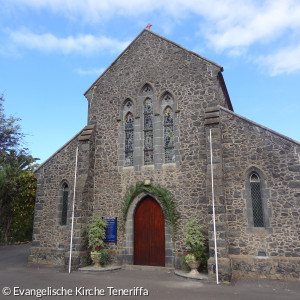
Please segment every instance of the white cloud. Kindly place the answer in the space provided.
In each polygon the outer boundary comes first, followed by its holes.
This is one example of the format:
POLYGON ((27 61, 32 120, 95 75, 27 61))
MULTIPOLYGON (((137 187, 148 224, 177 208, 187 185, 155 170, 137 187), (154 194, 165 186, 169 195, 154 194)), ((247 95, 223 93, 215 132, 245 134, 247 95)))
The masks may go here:
POLYGON ((67 54, 74 52, 79 53, 88 54, 98 52, 103 50, 118 53, 123 50, 130 42, 124 42, 114 39, 103 36, 83 35, 75 36, 77 37, 70 36, 62 38, 57 37, 50 33, 40 34, 36 34, 27 30, 23 30, 12 32, 10 34, 10 38, 12 42, 16 45, 22 46, 27 48, 41 51, 46 52, 61 52, 67 54))
POLYGON ((263 43, 267 43, 274 40, 289 30, 299 31, 300 27, 300 5, 295 5, 295 1, 265 1, 264 5, 260 6, 254 6, 249 4, 244 1, 244 5, 239 7, 238 9, 233 9, 229 16, 224 16, 226 21, 218 20, 214 28, 215 29, 206 36, 214 46, 222 50, 229 48, 243 47, 251 45, 258 42, 263 43))
POLYGON ((172 24, 178 19, 182 19, 187 18, 191 15, 196 15, 200 17, 204 20, 202 33, 204 33, 213 46, 221 50, 234 47, 248 46, 256 42, 264 42, 272 40, 280 35, 285 31, 289 29, 294 30, 299 30, 300 24, 300 4, 298 0, 261 0, 257 1, 251 0, 216 0, 212 1, 202 0, 166 0, 162 1, 150 0, 100 0, 88 0, 84 1, 80 0, 16 0, 8 2, 7 6, 11 5, 16 8, 46 9, 77 19, 83 19, 89 22, 100 22, 109 18, 122 15, 127 17, 146 15, 154 12, 159 15, 163 15, 167 18, 162 18, 162 24, 168 24, 168 28, 172 28, 172 24))
MULTIPOLYGON (((260 58, 255 61, 267 67, 273 75, 285 72, 291 72, 300 69, 297 62, 298 52, 293 47, 300 35, 300 0, 216 0, 212 1, 202 0, 166 0, 162 1, 152 0, 85 0, 15 0, 13 1, 5 1, 3 5, 5 9, 13 8, 15 10, 29 9, 38 11, 45 10, 68 17, 72 20, 98 23, 110 21, 121 16, 133 20, 143 17, 148 22, 154 14, 156 19, 162 21, 154 28, 160 28, 168 33, 175 29, 177 25, 191 17, 199 18, 199 34, 206 39, 208 46, 216 51, 223 51, 231 56, 248 55, 249 49, 254 46, 261 45, 270 47, 261 47, 258 54, 260 58), (287 52, 293 53, 293 63, 287 58, 283 58, 287 52), (279 40, 284 40, 285 46, 281 50, 279 40), (279 56, 285 61, 285 67, 280 61, 279 56), (274 53, 266 53, 271 49, 274 53)), ((85 35, 71 37, 58 38, 50 33, 41 35, 22 31, 11 34, 14 42, 30 48, 46 51, 60 51, 66 53, 74 52, 87 53, 103 50, 121 52, 128 43, 101 36, 85 35)))
POLYGON ((273 76, 285 73, 291 73, 300 70, 300 44, 294 47, 288 47, 281 49, 274 53, 262 56, 255 60, 255 62, 267 68, 268 72, 273 76))
POLYGON ((78 0, 14 0, 13 3, 5 4, 8 6, 12 6, 17 9, 20 8, 29 8, 38 10, 45 9, 49 9, 53 12, 57 13, 61 13, 66 16, 73 18, 79 17, 88 22, 98 22, 109 18, 113 15, 125 15, 136 16, 159 8, 161 5, 158 1, 148 0, 143 0, 142 2, 139 0, 85 0, 86 1, 78 0))

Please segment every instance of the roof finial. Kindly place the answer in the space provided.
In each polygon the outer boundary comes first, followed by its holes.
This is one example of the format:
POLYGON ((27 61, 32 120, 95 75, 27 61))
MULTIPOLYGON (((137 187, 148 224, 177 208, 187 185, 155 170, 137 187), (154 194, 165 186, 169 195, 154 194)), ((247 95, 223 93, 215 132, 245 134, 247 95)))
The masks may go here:
POLYGON ((153 25, 149 23, 147 23, 149 24, 145 27, 150 30, 150 27, 153 25))

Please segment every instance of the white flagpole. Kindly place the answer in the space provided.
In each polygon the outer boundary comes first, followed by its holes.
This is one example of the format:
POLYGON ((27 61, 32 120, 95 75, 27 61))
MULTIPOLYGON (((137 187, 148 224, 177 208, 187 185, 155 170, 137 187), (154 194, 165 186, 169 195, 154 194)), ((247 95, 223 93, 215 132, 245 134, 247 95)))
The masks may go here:
POLYGON ((216 231, 215 213, 214 194, 214 187, 213 168, 213 156, 212 147, 212 143, 211 128, 210 130, 210 147, 211 165, 211 174, 212 192, 212 197, 213 215, 213 219, 214 237, 215 254, 216 272, 216 280, 217 284, 219 284, 218 275, 218 261, 217 250, 216 231))
POLYGON ((72 244, 73 236, 74 218, 75 200, 76 186, 77 168, 78 151, 78 147, 77 145, 76 152, 75 164, 74 185, 73 196, 72 213, 71 230, 70 244, 70 248, 69 253, 70 253, 69 258, 69 273, 71 272, 71 268, 72 250, 72 244))

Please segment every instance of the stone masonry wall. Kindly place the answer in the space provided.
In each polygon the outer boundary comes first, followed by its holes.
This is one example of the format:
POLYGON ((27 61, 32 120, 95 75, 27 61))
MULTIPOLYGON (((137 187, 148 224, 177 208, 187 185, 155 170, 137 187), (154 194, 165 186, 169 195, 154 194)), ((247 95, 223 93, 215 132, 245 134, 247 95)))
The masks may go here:
MULTIPOLYGON (((131 45, 94 84, 86 95, 89 100, 89 124, 97 123, 95 159, 95 175, 94 212, 102 217, 122 219, 121 208, 125 194, 129 187, 137 182, 149 179, 155 184, 161 184, 172 193, 181 215, 179 233, 175 247, 176 252, 184 251, 182 231, 184 224, 191 218, 195 218, 202 223, 207 224, 206 171, 206 140, 204 126, 204 109, 208 106, 220 104, 224 104, 224 95, 220 97, 220 87, 217 77, 220 67, 209 62, 166 40, 155 35, 148 31, 144 31, 131 45), (178 143, 176 151, 177 159, 175 164, 168 164, 145 166, 136 166, 132 168, 123 168, 118 165, 119 159, 118 152, 122 146, 119 140, 121 124, 120 115, 124 101, 129 97, 136 105, 141 90, 145 83, 149 83, 154 89, 154 107, 166 90, 173 95, 176 106, 177 129, 178 143)), ((124 237, 122 229, 118 227, 118 243, 110 245, 112 250, 118 254, 122 252, 124 237)), ((162 116, 157 113, 154 117, 154 123, 162 116)), ((135 116, 135 122, 140 122, 139 116, 135 116)))
POLYGON ((73 193, 75 158, 77 142, 77 136, 69 142, 44 164, 40 168, 35 174, 37 181, 37 192, 35 208, 34 225, 32 246, 29 261, 37 263, 46 263, 56 265, 63 265, 65 253, 68 249, 70 231, 71 205, 73 193), (69 191, 67 225, 60 225, 60 217, 58 206, 59 189, 63 181, 67 182, 69 186, 69 191))
POLYGON ((75 164, 76 166, 76 183, 74 209, 74 220, 72 246, 72 269, 89 263, 89 253, 87 245, 87 225, 91 220, 93 209, 92 205, 93 199, 93 193, 94 147, 95 149, 94 139, 95 135, 94 126, 86 126, 80 133, 58 151, 43 165, 35 173, 38 180, 33 236, 33 241, 29 261, 35 263, 43 263, 55 265, 68 265, 70 253, 70 239, 73 205, 75 164), (62 182, 67 183, 69 188, 67 221, 65 226, 62 222, 62 182))
POLYGON ((228 230, 229 254, 232 261, 233 276, 258 276, 276 278, 300 278, 300 226, 300 144, 237 115, 225 109, 220 108, 221 124, 223 139, 223 164, 226 207, 228 230), (262 197, 264 204, 265 228, 255 227, 251 221, 252 213, 249 207, 249 200, 250 194, 246 182, 251 169, 256 170, 261 177, 262 185, 262 197))
MULTIPOLYGON (((29 261, 59 265, 68 263, 71 209, 73 190, 76 146, 79 146, 78 167, 78 185, 76 189, 75 223, 74 228, 73 263, 76 267, 88 263, 86 229, 93 213, 105 218, 118 218, 117 243, 108 244, 112 255, 121 258, 126 237, 121 225, 122 216, 121 207, 127 190, 138 181, 150 180, 154 184, 160 184, 170 191, 181 215, 177 239, 174 245, 177 267, 179 263, 179 257, 185 249, 183 243, 183 227, 189 219, 196 218, 200 223, 207 224, 210 242, 210 277, 214 272, 212 233, 212 222, 210 176, 209 129, 212 129, 214 154, 213 166, 216 176, 216 207, 218 250, 221 259, 220 270, 221 280, 230 280, 231 276, 258 276, 276 278, 300 278, 300 242, 299 235, 300 213, 300 144, 239 116, 228 110, 228 99, 220 75, 221 67, 145 29, 91 87, 86 94, 89 106, 88 123, 83 137, 78 135, 58 151, 36 171, 37 189, 32 249, 29 261), (174 97, 175 119, 174 131, 176 159, 174 163, 157 162, 154 156, 155 164, 146 166, 140 162, 131 167, 123 167, 121 156, 124 149, 124 120, 120 118, 125 100, 129 98, 135 106, 139 106, 141 89, 147 82, 154 90, 154 107, 159 108, 162 95, 167 91, 174 97), (261 181, 265 227, 259 228, 253 226, 249 188, 247 177, 253 169, 259 174, 261 181), (65 180, 69 187, 68 218, 67 225, 61 225, 60 187, 65 180), (218 118, 217 122, 207 119, 218 118)), ((134 111, 135 123, 141 131, 136 134, 143 140, 142 115, 134 111)), ((156 109, 153 118, 154 127, 162 126, 162 111, 156 109)), ((162 147, 162 142, 157 142, 156 134, 160 131, 154 130, 154 148, 162 147)))

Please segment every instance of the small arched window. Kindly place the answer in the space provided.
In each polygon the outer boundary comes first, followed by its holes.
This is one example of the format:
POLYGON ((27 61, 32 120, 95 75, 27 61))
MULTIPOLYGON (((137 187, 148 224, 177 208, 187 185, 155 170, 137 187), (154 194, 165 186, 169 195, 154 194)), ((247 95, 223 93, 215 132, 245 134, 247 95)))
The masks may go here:
POLYGON ((164 113, 164 147, 165 159, 165 163, 170 163, 175 162, 174 141, 174 113, 170 106, 166 107, 163 113, 164 113))
POLYGON ((249 177, 250 183, 251 197, 252 203, 253 219, 254 227, 264 227, 264 220, 263 207, 261 193, 261 181, 259 175, 256 173, 251 173, 250 178, 249 177))
POLYGON ((125 166, 133 166, 133 161, 134 143, 134 118, 132 113, 130 111, 125 117, 125 166))
POLYGON ((61 225, 66 225, 67 223, 68 204, 69 191, 69 187, 67 183, 65 181, 62 186, 62 208, 61 221, 61 225))

